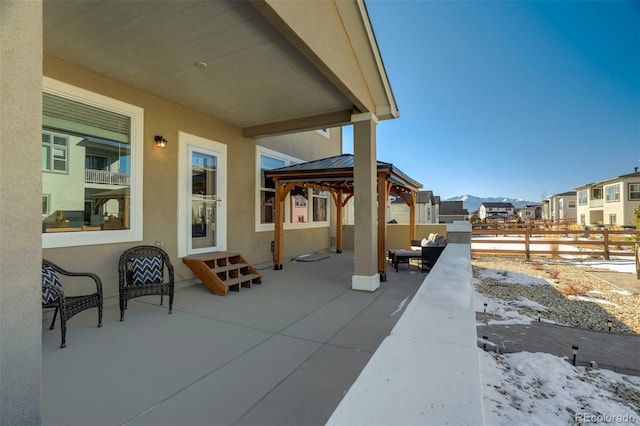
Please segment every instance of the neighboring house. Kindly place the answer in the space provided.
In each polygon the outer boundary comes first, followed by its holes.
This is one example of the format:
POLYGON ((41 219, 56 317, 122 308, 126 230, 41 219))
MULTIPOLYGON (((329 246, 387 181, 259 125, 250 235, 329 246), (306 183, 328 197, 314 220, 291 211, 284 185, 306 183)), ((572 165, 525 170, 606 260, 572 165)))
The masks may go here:
MULTIPOLYGON (((376 205, 376 136, 376 127, 399 115, 364 1, 281 2, 269 1, 132 2, 104 1, 100 2, 12 1, 0 13, 1 42, 0 80, 2 197, 0 220, 4 244, 0 247, 1 346, 3 351, 0 375, 3 379, 0 399, 15 402, 1 409, 6 424, 40 424, 40 406, 42 314, 37 284, 41 278, 41 260, 44 256, 70 270, 91 271, 102 278, 105 298, 118 294, 117 258, 125 249, 142 244, 162 246, 172 260, 178 280, 192 280, 194 275, 181 259, 189 255, 228 250, 238 252, 255 265, 272 262, 271 243, 274 239, 273 183, 264 178, 264 170, 341 154, 341 125, 352 125, 356 149, 355 197, 362 206, 376 205)), ((284 225, 286 257, 328 249, 336 228, 331 199, 322 189, 296 188, 285 202, 284 225)), ((371 291, 378 287, 377 226, 369 208, 355 209, 354 288, 371 291)))
POLYGON ((440 204, 439 219, 440 223, 452 223, 455 221, 461 221, 468 220, 469 215, 468 210, 463 208, 463 201, 442 201, 440 204))
POLYGON ((576 198, 576 191, 568 191, 566 192, 553 195, 546 198, 543 204, 544 215, 543 219, 555 222, 575 222, 577 217, 576 198))
MULTIPOLYGON (((419 191, 416 195, 416 224, 428 224, 439 223, 439 208, 440 196, 434 196, 432 191, 419 191)), ((410 212, 409 206, 399 197, 390 197, 388 208, 388 220, 393 220, 399 224, 409 224, 410 212)))
POLYGON ((433 191, 425 190, 427 191, 419 191, 416 196, 417 200, 417 224, 430 224, 439 223, 439 212, 440 196, 434 196, 433 191))
POLYGON ((517 213, 521 220, 536 220, 541 219, 542 215, 542 209, 540 205, 527 205, 520 209, 517 213))
POLYGON ((482 202, 478 210, 478 216, 480 220, 505 220, 514 215, 514 207, 512 203, 502 202, 482 202))
POLYGON ((577 187, 577 220, 580 225, 604 225, 634 227, 634 209, 640 205, 640 174, 636 166, 634 173, 619 176, 584 185, 577 187))

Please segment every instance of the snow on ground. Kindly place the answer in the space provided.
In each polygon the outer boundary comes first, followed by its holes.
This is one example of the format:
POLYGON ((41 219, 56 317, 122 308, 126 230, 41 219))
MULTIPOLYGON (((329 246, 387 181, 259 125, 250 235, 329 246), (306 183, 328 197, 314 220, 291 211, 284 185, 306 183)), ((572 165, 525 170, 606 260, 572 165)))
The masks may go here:
POLYGON ((588 369, 584 367, 575 367, 560 357, 543 353, 528 353, 496 354, 479 349, 481 370, 483 382, 483 398, 485 421, 486 425, 536 425, 545 426, 596 423, 603 424, 640 423, 640 377, 626 376, 603 369, 588 369))
MULTIPOLYGON (((479 349, 480 355, 485 419, 486 425, 578 425, 595 423, 600 424, 640 424, 640 377, 622 375, 605 369, 591 369, 574 365, 560 357, 543 353, 527 353, 497 354, 479 349)), ((535 319, 519 313, 518 308, 525 306, 542 312, 547 308, 524 297, 514 301, 506 301, 488 297, 475 291, 475 312, 491 311, 504 319, 489 320, 489 324, 527 324, 535 319)), ((483 270, 473 282, 478 283, 483 277, 500 281, 529 286, 550 284, 546 280, 512 272, 495 270, 483 270)), ((615 262, 599 262, 588 266, 607 267, 619 271, 620 261, 615 262)), ((588 262, 576 262, 582 266, 588 262)))

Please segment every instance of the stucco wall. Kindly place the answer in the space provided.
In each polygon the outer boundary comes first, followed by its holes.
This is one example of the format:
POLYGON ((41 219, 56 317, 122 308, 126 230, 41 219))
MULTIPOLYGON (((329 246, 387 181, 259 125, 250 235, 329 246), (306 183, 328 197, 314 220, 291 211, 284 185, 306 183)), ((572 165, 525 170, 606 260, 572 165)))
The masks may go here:
MULTIPOLYGON (((387 249, 409 248, 410 239, 409 238, 409 225, 399 224, 387 224, 387 228, 386 245, 387 249)), ((415 239, 420 240, 429 236, 430 233, 437 233, 447 237, 447 224, 422 224, 416 226, 415 239)), ((353 250, 354 246, 354 225, 343 225, 343 248, 346 250, 353 250)))
MULTIPOLYGON (((252 138, 244 138, 239 128, 113 80, 45 55, 43 75, 144 109, 143 241, 92 246, 45 249, 43 256, 70 269, 88 270, 98 274, 104 282, 105 297, 117 295, 117 261, 120 253, 128 247, 142 243, 153 245, 155 241, 162 241, 163 247, 169 254, 176 269, 176 280, 193 279, 193 275, 177 256, 177 228, 179 131, 227 145, 227 250, 240 252, 253 264, 269 263, 272 258, 270 246, 274 232, 256 232, 255 220, 256 198, 256 143, 277 151, 306 160, 340 154, 341 136, 339 129, 332 129, 329 139, 314 131, 294 135, 266 138, 257 142, 252 138), (168 149, 156 149, 153 140, 154 135, 163 135, 168 141, 168 149)), ((329 228, 325 227, 285 231, 284 248, 286 257, 329 248, 329 228)))
POLYGON ((0 126, 0 376, 0 425, 27 425, 40 423, 41 341, 41 237, 40 230, 41 214, 40 130, 42 103, 39 92, 42 82, 42 31, 41 27, 42 5, 40 1, 0 1, 0 126))

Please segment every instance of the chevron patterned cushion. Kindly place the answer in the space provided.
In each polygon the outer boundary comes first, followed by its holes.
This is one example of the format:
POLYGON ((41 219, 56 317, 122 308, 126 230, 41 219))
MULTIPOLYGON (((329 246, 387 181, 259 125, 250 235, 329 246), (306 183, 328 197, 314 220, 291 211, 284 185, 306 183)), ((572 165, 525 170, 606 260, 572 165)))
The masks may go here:
POLYGON ((163 262, 161 256, 152 256, 154 257, 140 258, 131 258, 132 266, 132 273, 133 285, 157 283, 162 283, 164 279, 163 276, 163 262))
MULTIPOLYGON (((50 284, 58 287, 62 290, 62 287, 58 277, 54 269, 50 266, 45 266, 42 270, 42 284, 50 284)), ((58 300, 58 294, 54 291, 50 289, 43 286, 42 293, 42 303, 47 304, 58 300)))

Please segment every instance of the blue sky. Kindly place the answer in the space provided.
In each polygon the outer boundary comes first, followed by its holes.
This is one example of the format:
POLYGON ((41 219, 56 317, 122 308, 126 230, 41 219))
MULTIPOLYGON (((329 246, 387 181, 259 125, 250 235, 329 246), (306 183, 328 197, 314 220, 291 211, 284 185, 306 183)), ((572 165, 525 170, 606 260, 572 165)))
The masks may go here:
MULTIPOLYGON (((571 190, 580 185, 633 172, 634 167, 640 166, 640 2, 614 1, 428 1, 368 0, 366 4, 401 116, 397 119, 380 122, 377 127, 377 152, 379 160, 392 163, 444 199, 464 194, 480 196, 501 196, 540 201, 542 197, 571 190)), ((344 129, 344 151, 353 153, 352 126, 344 129)))

